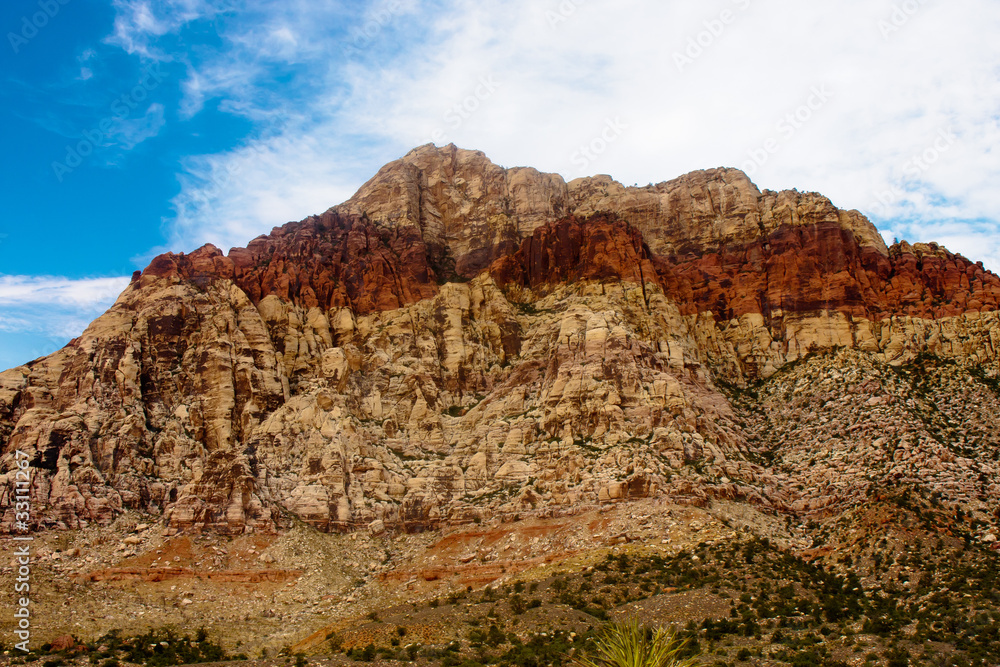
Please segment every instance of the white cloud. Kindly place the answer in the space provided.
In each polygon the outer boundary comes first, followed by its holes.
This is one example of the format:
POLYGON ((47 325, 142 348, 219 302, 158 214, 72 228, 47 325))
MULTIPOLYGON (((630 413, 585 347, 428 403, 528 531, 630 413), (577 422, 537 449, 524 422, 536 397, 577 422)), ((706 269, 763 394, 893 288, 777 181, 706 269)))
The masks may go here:
POLYGON ((0 305, 52 304, 77 306, 83 308, 90 308, 113 302, 128 284, 130 278, 98 278, 74 280, 62 277, 43 276, 0 275, 0 305))
POLYGON ((0 275, 0 332, 33 333, 60 339, 67 339, 80 335, 90 322, 109 308, 129 283, 130 278, 98 278, 74 280, 62 277, 40 276, 0 275))
MULTIPOLYGON (((1000 4, 987 0, 960 3, 924 2, 913 15, 895 15, 893 0, 844 0, 835 5, 784 0, 718 0, 708 3, 663 2, 659 0, 469 0, 368 4, 366 14, 349 15, 341 3, 297 1, 283 4, 253 1, 219 29, 225 48, 194 66, 185 85, 187 113, 197 113, 206 99, 219 98, 220 108, 253 120, 266 132, 246 147, 186 161, 175 220, 166 221, 180 250, 214 238, 240 244, 275 224, 335 205, 384 162, 439 135, 462 146, 481 149, 502 165, 530 165, 570 177, 581 175, 576 153, 598 137, 609 119, 619 119, 628 129, 586 166, 589 173, 609 173, 627 184, 661 181, 695 169, 723 165, 746 168, 761 188, 822 191, 840 206, 869 212, 882 229, 912 240, 940 240, 1000 270, 997 223, 1000 219, 1000 163, 992 153, 1000 138, 996 107, 1000 92, 1000 4), (931 164, 914 172, 911 158, 932 149, 942 131, 957 137, 931 164), (483 77, 493 77, 501 85, 485 98, 475 92, 483 77), (830 98, 805 110, 815 87, 824 87, 830 98), (295 84, 281 83, 275 76, 293 67, 295 84), (236 167, 240 175, 220 182, 219 176, 236 167), (890 203, 878 199, 887 190, 896 193, 890 203), (692 60, 678 67, 678 53, 692 60)), ((218 11, 208 2, 171 0, 181 11, 154 14, 144 3, 119 0, 120 44, 134 52, 152 52, 189 17, 218 11)))

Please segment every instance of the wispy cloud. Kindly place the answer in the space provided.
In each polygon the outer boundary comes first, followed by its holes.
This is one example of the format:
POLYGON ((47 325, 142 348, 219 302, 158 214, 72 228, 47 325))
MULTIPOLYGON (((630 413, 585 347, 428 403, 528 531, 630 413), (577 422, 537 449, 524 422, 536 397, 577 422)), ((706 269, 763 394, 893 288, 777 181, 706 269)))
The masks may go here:
POLYGON ((109 134, 120 145, 123 150, 130 150, 144 141, 156 136, 165 124, 164 105, 155 102, 149 106, 143 116, 135 118, 116 119, 115 124, 109 134))
POLYGON ((129 282, 129 278, 98 278, 74 280, 61 277, 41 276, 0 275, 0 332, 34 333, 59 339, 67 339, 80 335, 89 323, 110 307, 129 282))
POLYGON ((61 277, 39 276, 0 275, 0 305, 49 304, 70 305, 86 308, 108 303, 109 298, 112 302, 128 284, 129 278, 100 278, 73 280, 61 277))
POLYGON ((236 5, 226 0, 123 0, 113 0, 112 4, 116 12, 113 31, 106 41, 130 53, 154 60, 171 61, 177 54, 170 51, 170 45, 157 44, 159 39, 173 34, 185 26, 200 20, 209 19, 233 10, 236 5))

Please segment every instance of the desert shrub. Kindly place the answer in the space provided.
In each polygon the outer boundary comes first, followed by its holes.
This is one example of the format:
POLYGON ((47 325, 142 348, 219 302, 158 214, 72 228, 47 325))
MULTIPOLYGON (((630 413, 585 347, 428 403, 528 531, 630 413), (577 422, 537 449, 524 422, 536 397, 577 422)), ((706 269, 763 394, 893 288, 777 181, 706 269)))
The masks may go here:
POLYGON ((584 657, 574 661, 579 667, 691 667, 697 664, 694 658, 684 657, 684 643, 678 640, 674 632, 662 628, 650 629, 642 625, 636 618, 608 625, 595 641, 592 650, 587 651, 584 657))
POLYGON ((498 646, 506 641, 506 637, 502 631, 493 623, 490 627, 485 641, 489 646, 494 647, 498 646))
POLYGON ((360 656, 360 660, 366 662, 371 662, 375 659, 376 653, 376 647, 372 644, 368 644, 361 652, 360 656))
POLYGON ((170 629, 159 629, 126 639, 122 638, 118 630, 111 631, 97 640, 94 646, 106 646, 108 650, 92 653, 92 664, 104 659, 100 667, 117 667, 120 661, 156 667, 165 667, 169 665, 189 664, 238 659, 245 659, 245 656, 227 656, 222 648, 208 639, 207 631, 199 629, 193 642, 189 636, 178 637, 170 629))

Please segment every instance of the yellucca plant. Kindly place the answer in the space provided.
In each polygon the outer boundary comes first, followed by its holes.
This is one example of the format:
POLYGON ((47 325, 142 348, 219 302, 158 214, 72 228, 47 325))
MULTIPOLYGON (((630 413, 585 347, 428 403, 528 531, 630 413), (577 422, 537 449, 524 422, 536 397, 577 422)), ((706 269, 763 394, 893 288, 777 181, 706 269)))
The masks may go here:
POLYGON ((640 623, 636 617, 608 625, 595 641, 594 648, 583 657, 573 662, 579 667, 693 667, 699 663, 693 658, 681 659, 679 655, 684 647, 684 643, 678 641, 673 631, 662 628, 648 629, 640 623))

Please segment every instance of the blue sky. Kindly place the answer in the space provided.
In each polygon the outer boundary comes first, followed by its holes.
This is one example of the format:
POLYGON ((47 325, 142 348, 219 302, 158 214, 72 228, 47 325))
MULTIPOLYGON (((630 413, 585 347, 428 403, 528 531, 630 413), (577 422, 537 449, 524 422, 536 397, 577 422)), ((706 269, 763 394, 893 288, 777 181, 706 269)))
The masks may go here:
POLYGON ((301 219, 344 200, 383 164, 430 140, 480 149, 505 166, 530 165, 571 178, 605 172, 628 184, 662 181, 699 168, 724 165, 744 168, 761 188, 815 190, 869 215, 889 239, 935 240, 1000 270, 1000 160, 995 153, 1000 134, 1000 3, 990 0, 945 3, 940 0, 846 0, 836 3, 804 3, 787 0, 379 0, 374 2, 223 0, 8 0, 0 6, 0 135, 4 144, 0 197, 0 368, 16 365, 62 346, 112 303, 130 274, 163 250, 189 251, 208 241, 228 249, 289 220, 301 219))

